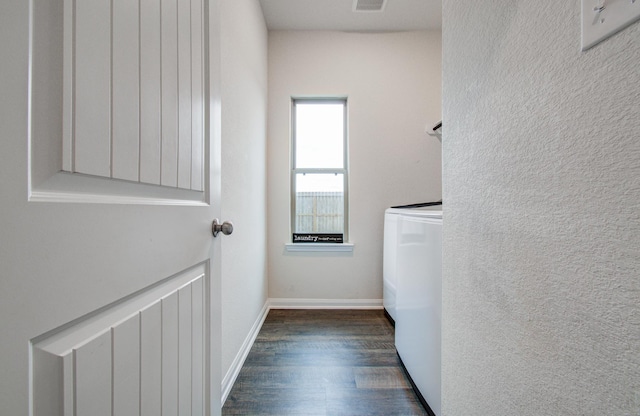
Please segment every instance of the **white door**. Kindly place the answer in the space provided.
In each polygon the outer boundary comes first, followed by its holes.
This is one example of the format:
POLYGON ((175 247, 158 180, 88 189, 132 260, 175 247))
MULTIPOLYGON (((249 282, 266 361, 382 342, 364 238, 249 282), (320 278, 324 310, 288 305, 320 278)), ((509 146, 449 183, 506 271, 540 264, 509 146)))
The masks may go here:
POLYGON ((219 269, 220 237, 212 238, 211 222, 219 213, 220 174, 218 65, 219 49, 217 0, 32 0, 3 0, 0 5, 0 269, 0 415, 214 415, 220 413, 220 286, 219 269))

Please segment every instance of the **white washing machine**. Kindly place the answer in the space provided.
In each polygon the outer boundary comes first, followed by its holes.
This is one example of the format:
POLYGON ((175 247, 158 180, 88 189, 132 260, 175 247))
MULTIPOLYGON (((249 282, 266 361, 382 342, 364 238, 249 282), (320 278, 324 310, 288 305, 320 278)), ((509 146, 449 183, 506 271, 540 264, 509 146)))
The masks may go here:
POLYGON ((395 344, 398 353, 417 390, 428 405, 430 411, 436 415, 440 416, 441 338, 441 320, 442 302, 441 298, 442 270, 442 206, 429 206, 416 208, 390 208, 385 211, 385 225, 383 271, 384 286, 383 301, 385 309, 395 321, 395 344))
POLYGON ((383 305, 385 310, 395 322, 396 316, 397 268, 398 231, 398 222, 401 215, 419 215, 442 217, 442 205, 437 203, 424 203, 431 205, 418 204, 389 208, 385 211, 384 224, 383 255, 383 305))

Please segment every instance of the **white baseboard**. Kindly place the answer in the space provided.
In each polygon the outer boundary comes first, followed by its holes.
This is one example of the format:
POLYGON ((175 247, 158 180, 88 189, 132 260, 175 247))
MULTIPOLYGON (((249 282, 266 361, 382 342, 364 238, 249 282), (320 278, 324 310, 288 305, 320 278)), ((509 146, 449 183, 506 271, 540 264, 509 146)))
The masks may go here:
POLYGON ((268 298, 259 315, 243 343, 222 381, 221 398, 221 406, 223 406, 230 392, 249 353, 262 326, 270 309, 270 302, 268 298))
POLYGON ((383 299, 303 299, 281 298, 268 298, 264 306, 242 345, 233 362, 222 381, 222 389, 221 406, 223 406, 256 339, 269 311, 273 309, 364 309, 370 310, 383 309, 383 299))
POLYGON ((274 298, 269 299, 270 305, 270 309, 370 309, 383 309, 383 303, 382 299, 312 299, 274 298))

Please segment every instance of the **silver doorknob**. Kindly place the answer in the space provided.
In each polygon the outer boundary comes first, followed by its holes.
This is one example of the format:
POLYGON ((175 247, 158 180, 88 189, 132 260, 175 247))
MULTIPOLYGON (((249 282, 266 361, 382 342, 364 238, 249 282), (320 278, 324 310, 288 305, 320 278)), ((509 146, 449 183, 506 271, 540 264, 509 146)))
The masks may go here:
POLYGON ((217 236, 219 232, 222 232, 224 235, 228 235, 232 234, 233 230, 233 224, 228 221, 223 222, 225 223, 220 224, 218 219, 217 218, 213 220, 212 225, 212 233, 215 238, 217 236))

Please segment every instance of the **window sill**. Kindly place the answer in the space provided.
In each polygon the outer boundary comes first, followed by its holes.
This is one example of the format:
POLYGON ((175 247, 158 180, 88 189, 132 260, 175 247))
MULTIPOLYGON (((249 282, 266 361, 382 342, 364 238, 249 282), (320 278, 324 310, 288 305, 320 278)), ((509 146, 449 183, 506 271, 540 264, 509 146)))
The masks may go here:
POLYGON ((354 243, 335 243, 337 244, 329 243, 285 243, 285 250, 288 252, 353 252, 354 247, 354 243))

